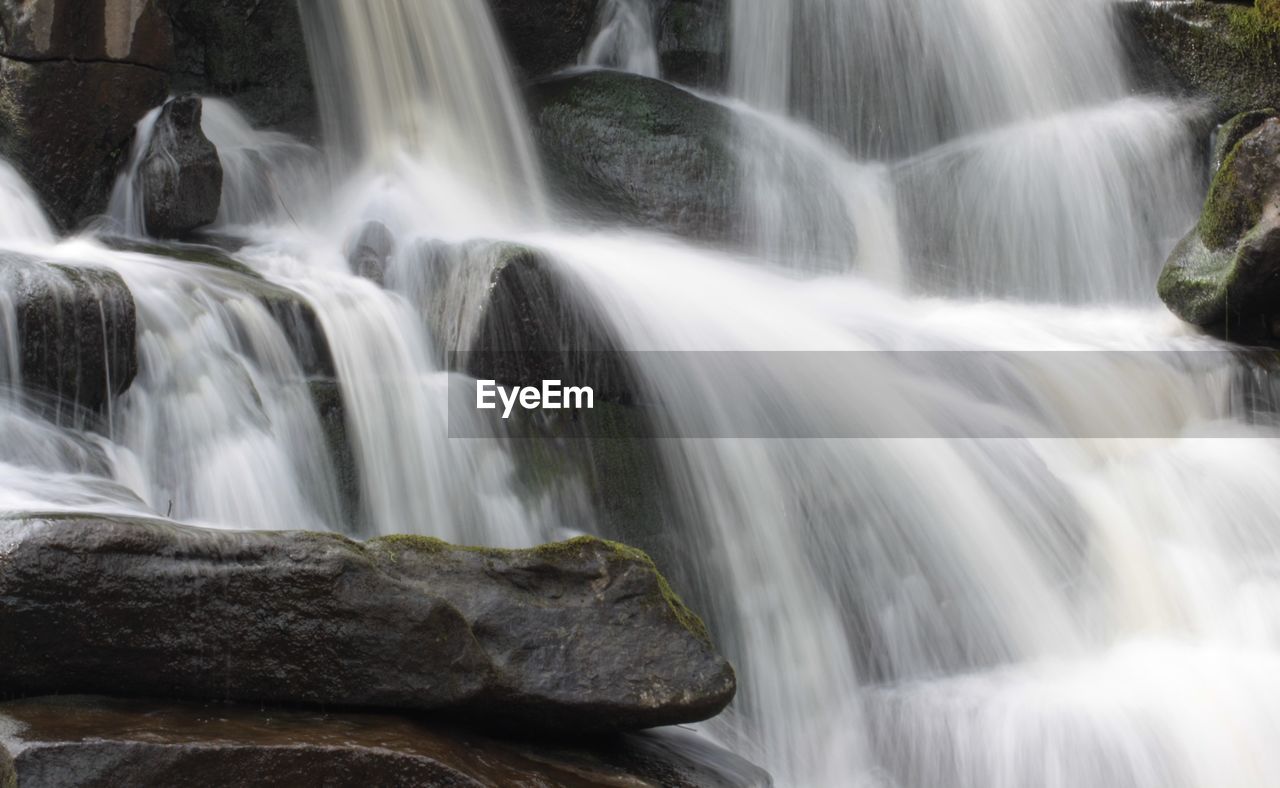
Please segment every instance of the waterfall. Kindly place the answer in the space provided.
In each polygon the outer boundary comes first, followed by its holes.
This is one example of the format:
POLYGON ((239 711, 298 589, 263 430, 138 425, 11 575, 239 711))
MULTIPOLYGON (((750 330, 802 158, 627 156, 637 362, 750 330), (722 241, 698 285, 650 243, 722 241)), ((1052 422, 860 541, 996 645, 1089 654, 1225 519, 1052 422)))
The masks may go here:
MULTIPOLYGON (((810 2, 734 1, 731 87, 734 94, 759 110, 811 125, 830 139, 823 166, 783 170, 763 166, 748 144, 742 187, 763 254, 785 266, 812 257, 811 251, 788 240, 789 230, 813 214, 812 194, 830 189, 831 171, 848 171, 850 159, 888 161, 905 259, 878 268, 910 272, 902 277, 915 289, 971 296, 992 296, 1048 301, 1154 301, 1149 282, 1168 251, 1193 220, 1200 177, 1191 132, 1197 109, 1161 101, 1128 98, 1120 53, 1107 2, 964 0, 939 5, 918 0, 814 0, 810 2), (760 195, 771 195, 791 212, 759 208, 760 195)), ((750 140, 757 121, 746 119, 742 135, 750 140)), ((860 233, 848 222, 844 232, 855 239, 860 233)))
POLYGON ((350 161, 393 170, 404 156, 451 172, 464 183, 514 216, 540 217, 545 211, 539 167, 516 88, 486 5, 470 0, 437 0, 428 4, 409 0, 300 2, 326 137, 344 150, 350 161))
POLYGON ((583 53, 582 62, 586 66, 609 67, 651 77, 658 77, 660 69, 654 27, 654 11, 651 0, 605 0, 600 4, 594 35, 583 53))
MULTIPOLYGON (((698 729, 769 768, 780 787, 1262 786, 1280 774, 1280 531, 1280 435, 1267 371, 1229 347, 1193 334, 1154 303, 1156 267, 1192 219, 1201 194, 1195 105, 1128 94, 1107 0, 732 0, 730 95, 706 97, 732 109, 743 235, 732 249, 552 221, 522 102, 485 3, 474 0, 301 1, 326 137, 322 149, 252 126, 226 101, 206 98, 203 125, 226 170, 217 232, 238 239, 235 252, 175 246, 125 252, 87 236, 58 240, 29 188, 9 165, 0 164, 0 248, 117 271, 137 302, 139 377, 99 423, 73 429, 40 416, 23 384, 13 282, 0 283, 0 512, 88 511, 237 528, 331 530, 358 537, 409 532, 476 544, 523 546, 582 531, 616 538, 619 528, 576 480, 532 491, 518 481, 530 464, 504 432, 473 441, 449 437, 469 405, 451 398, 466 376, 445 366, 446 351, 470 348, 503 242, 535 247, 566 292, 547 319, 590 314, 627 354, 642 406, 629 411, 650 429, 664 499, 641 535, 738 668, 741 692, 730 710, 698 729), (352 263, 350 248, 369 229, 390 239, 377 271, 352 263), (316 406, 320 386, 342 403, 332 420, 316 406), (332 445, 337 425, 352 468, 339 468, 332 445)), ((580 64, 657 74, 652 3, 606 0, 580 64)), ((119 232, 146 237, 136 173, 160 109, 143 119, 109 210, 119 232)), ((554 437, 527 445, 607 474, 594 446, 554 437)))

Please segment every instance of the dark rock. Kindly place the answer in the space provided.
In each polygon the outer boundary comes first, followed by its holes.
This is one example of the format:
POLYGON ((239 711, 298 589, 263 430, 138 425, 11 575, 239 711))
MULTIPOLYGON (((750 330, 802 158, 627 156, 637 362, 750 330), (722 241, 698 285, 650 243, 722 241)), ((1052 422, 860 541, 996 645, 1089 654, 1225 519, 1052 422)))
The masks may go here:
MULTIPOLYGON (((167 74, 152 68, 125 63, 60 60, 32 61, 0 58, 0 154, 13 163, 37 192, 54 222, 64 229, 74 227, 88 217, 102 212, 138 121, 152 108, 163 102, 168 92, 167 74)), ((1 10, 0 20, 13 12, 1 10)))
POLYGON ((279 128, 309 139, 318 135, 318 112, 297 0, 167 0, 175 34, 176 65, 173 72, 174 89, 229 98, 259 127, 279 128))
POLYGON ((517 70, 526 78, 538 77, 575 64, 587 43, 594 24, 599 0, 491 0, 491 6, 497 26, 517 70))
POLYGON ((1263 0, 1258 7, 1197 1, 1189 2, 1125 2, 1117 5, 1124 37, 1128 44, 1140 84, 1147 89, 1170 90, 1212 98, 1221 119, 1259 107, 1280 106, 1280 32, 1280 17, 1275 13, 1273 0, 1263 0))
POLYGON ((343 509, 344 522, 351 524, 352 532, 362 536, 367 535, 367 526, 360 517, 362 511, 359 472, 354 449, 348 430, 345 402, 339 382, 333 379, 314 379, 308 382, 311 398, 324 433, 326 446, 338 483, 338 497, 343 509))
POLYGON ((724 0, 670 0, 659 13, 657 36, 662 75, 667 80, 708 89, 722 91, 726 88, 728 73, 728 10, 724 0))
POLYGON ((1211 167, 1214 174, 1218 171, 1243 137, 1254 130, 1268 119, 1280 115, 1274 108, 1269 108, 1240 113, 1220 125, 1214 134, 1214 148, 1211 167))
POLYGON ((1280 118, 1270 118, 1243 137, 1227 156, 1214 179, 1198 225, 1176 248, 1159 280, 1159 293, 1169 308, 1186 321, 1241 341, 1262 341, 1275 339, 1280 305, 1280 118))
POLYGON ((137 65, 155 69, 167 69, 173 63, 173 40, 169 19, 155 0, 102 0, 87 3, 82 0, 6 0, 0 7, 0 56, 25 61, 54 61, 111 62, 137 65))
POLYGON ((51 263, 6 251, 0 259, 0 289, 12 301, 23 390, 51 408, 55 415, 72 415, 79 409, 101 412, 113 397, 124 393, 138 372, 136 310, 132 295, 118 274, 106 269, 51 263))
POLYGON ((377 221, 370 221, 364 225, 359 233, 348 246, 347 255, 349 266, 354 274, 371 280, 381 285, 385 282, 387 266, 396 250, 396 239, 386 225, 377 221))
POLYGON ((137 173, 143 198, 146 227, 149 234, 166 238, 181 237, 216 220, 221 200, 223 173, 217 150, 205 135, 201 127, 203 101, 197 96, 183 96, 167 102, 158 117, 148 148, 137 173))
POLYGON ((531 86, 529 102, 535 136, 553 194, 566 208, 588 220, 636 226, 710 242, 729 243, 735 239, 735 198, 740 171, 732 148, 733 120, 728 109, 662 81, 617 72, 599 71, 554 78, 531 86))
POLYGON ((643 552, 590 538, 530 550, 510 551, 455 547, 424 537, 389 537, 361 545, 335 534, 209 531, 170 523, 51 517, 0 524, 0 688, 21 694, 89 692, 314 703, 441 711, 493 727, 555 732, 627 730, 701 720, 720 712, 734 695, 734 671, 713 649, 704 626, 675 596, 643 552))
POLYGON ((599 786, 663 786, 667 788, 726 788, 769 785, 768 774, 732 754, 687 735, 675 734, 629 736, 574 749, 499 740, 467 731, 392 715, 360 713, 320 714, 294 710, 249 708, 227 704, 161 702, 85 696, 35 698, 0 704, 0 785, 53 786, 160 785, 187 788, 239 785, 311 786, 474 786, 478 788, 512 785, 599 786))

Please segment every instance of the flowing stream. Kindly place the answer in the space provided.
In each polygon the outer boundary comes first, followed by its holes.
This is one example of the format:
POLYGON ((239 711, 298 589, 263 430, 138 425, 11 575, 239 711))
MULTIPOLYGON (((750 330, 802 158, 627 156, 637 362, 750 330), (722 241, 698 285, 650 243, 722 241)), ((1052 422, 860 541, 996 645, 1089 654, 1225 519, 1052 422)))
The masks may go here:
MULTIPOLYGON (((138 303, 139 377, 94 429, 48 422, 23 394, 10 288, 0 291, 0 510, 87 511, 175 519, 223 528, 310 528, 366 535, 407 532, 513 547, 585 532, 617 536, 581 483, 537 490, 520 481, 526 457, 510 441, 450 439, 448 350, 467 348, 499 249, 498 239, 541 248, 577 308, 593 314, 631 357, 639 391, 669 437, 654 441, 664 507, 641 538, 704 617, 739 671, 739 699, 700 731, 767 767, 781 786, 1181 786, 1201 788, 1265 786, 1280 773, 1280 484, 1280 445, 1249 363, 1179 324, 1153 297, 1162 258, 1194 219, 1204 186, 1197 146, 1198 106, 1130 95, 1106 0, 732 0, 730 88, 719 100, 735 114, 747 251, 714 250, 654 234, 573 227, 550 219, 549 198, 518 89, 484 3, 332 0, 301 4, 327 133, 321 150, 251 127, 227 102, 205 101, 204 128, 224 159, 224 201, 216 231, 244 239, 232 267, 105 243, 107 235, 144 236, 133 169, 122 174, 102 236, 56 239, 29 189, 7 165, 0 167, 3 249, 119 271, 138 303), (314 390, 323 377, 338 387, 355 478, 346 492, 314 390), (391 240, 385 272, 357 276, 347 252, 375 220, 391 240), (310 313, 302 345, 323 343, 327 362, 299 349, 297 315, 310 313)), ((642 0, 607 0, 582 64, 657 74, 652 8, 642 0)), ((148 145, 155 112, 140 124, 132 169, 148 145)))

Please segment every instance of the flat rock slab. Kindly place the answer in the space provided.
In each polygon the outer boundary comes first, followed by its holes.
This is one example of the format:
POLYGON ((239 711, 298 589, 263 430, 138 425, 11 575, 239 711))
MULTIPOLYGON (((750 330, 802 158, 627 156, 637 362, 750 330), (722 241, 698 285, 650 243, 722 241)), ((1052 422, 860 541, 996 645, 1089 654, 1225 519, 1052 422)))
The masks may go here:
POLYGON ((566 786, 721 788, 769 785, 769 776, 753 765, 694 736, 677 733, 610 738, 588 749, 568 749, 505 741, 394 715, 358 713, 327 714, 207 704, 80 696, 27 699, 0 704, 0 785, 28 788, 87 786, 162 785, 177 788, 241 785, 314 786, 566 786))
POLYGON ((0 692, 23 695, 81 693, 267 701, 441 711, 493 728, 554 733, 632 730, 706 719, 721 711, 735 694, 734 670, 716 651, 701 621, 680 602, 643 552, 592 538, 516 551, 461 548, 422 537, 391 537, 360 544, 331 533, 213 531, 170 523, 70 517, 0 521, 0 692))

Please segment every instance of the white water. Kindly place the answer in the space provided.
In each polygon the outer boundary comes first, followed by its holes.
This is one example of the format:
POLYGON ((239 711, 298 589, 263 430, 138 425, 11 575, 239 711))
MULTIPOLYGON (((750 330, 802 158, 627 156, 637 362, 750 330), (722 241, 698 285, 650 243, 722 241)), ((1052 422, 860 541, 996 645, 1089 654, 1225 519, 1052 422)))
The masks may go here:
POLYGON ((660 67, 654 27, 654 11, 651 0, 602 0, 597 15, 596 28, 581 58, 583 65, 614 68, 650 77, 659 77, 660 67))
MULTIPOLYGON (((672 514, 656 540, 673 556, 667 570, 705 615, 740 674, 740 695, 728 714, 699 728, 769 768, 781 786, 1265 786, 1280 772, 1280 630, 1279 436, 1243 419, 1237 366, 1150 303, 1155 273, 1173 238, 1190 223, 1199 193, 1188 107, 1127 98, 1104 2, 735 1, 733 84, 747 174, 741 204, 758 261, 647 236, 540 226, 541 185, 515 89, 482 4, 337 1, 304 6, 326 108, 329 166, 290 140, 250 129, 227 105, 207 101, 204 127, 228 165, 221 228, 249 236, 237 259, 260 276, 104 248, 84 239, 57 244, 24 185, 0 172, 11 227, 0 224, 0 245, 113 267, 125 277, 139 305, 141 375, 97 432, 60 430, 26 409, 18 395, 1 402, 0 511, 89 510, 176 518, 225 527, 328 528, 362 534, 407 531, 471 542, 519 545, 606 527, 576 488, 534 496, 513 481, 517 463, 499 442, 449 439, 440 349, 466 347, 494 260, 487 238, 520 240, 546 249, 579 307, 603 316, 625 349, 690 352, 636 355, 639 383, 666 433, 730 437, 658 440, 672 514), (360 510, 347 520, 304 363, 255 293, 268 284, 289 289, 313 309, 334 362, 357 472, 360 510), (369 220, 383 221, 397 242, 382 288, 349 272, 343 251, 369 220), (811 440, 733 438, 744 423, 791 434, 869 435, 811 440), (910 354, 829 355, 867 350, 950 351, 910 354)), ((9 291, 0 293, 0 384, 21 395, 9 291)))

